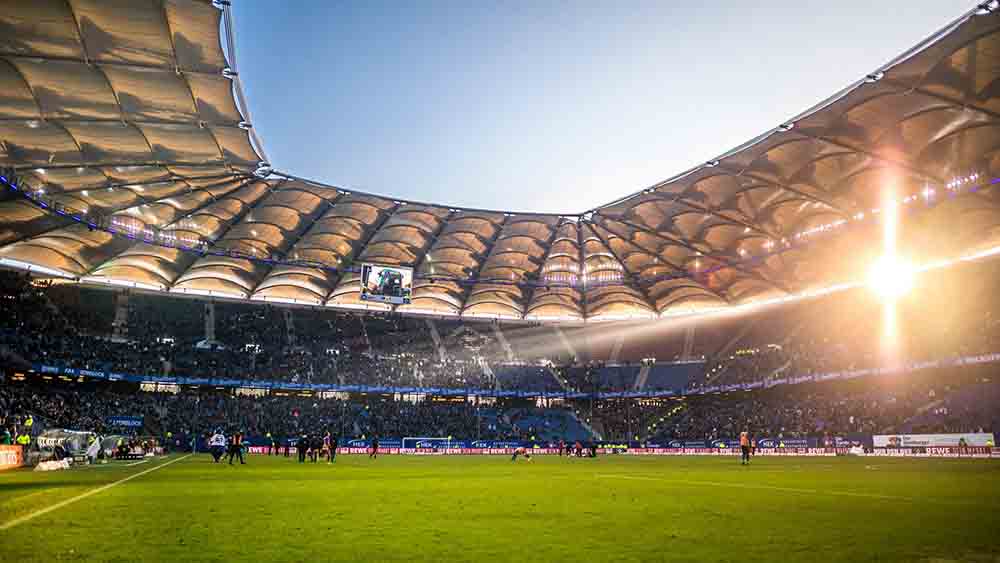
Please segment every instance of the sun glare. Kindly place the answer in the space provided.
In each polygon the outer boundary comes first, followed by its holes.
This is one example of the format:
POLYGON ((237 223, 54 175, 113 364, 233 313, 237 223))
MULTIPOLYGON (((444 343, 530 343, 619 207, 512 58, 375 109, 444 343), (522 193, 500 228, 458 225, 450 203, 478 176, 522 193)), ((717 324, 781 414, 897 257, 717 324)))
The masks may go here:
POLYGON ((895 301, 911 290, 914 283, 914 269, 912 265, 895 255, 885 255, 878 259, 871 268, 868 275, 868 284, 884 301, 895 301))

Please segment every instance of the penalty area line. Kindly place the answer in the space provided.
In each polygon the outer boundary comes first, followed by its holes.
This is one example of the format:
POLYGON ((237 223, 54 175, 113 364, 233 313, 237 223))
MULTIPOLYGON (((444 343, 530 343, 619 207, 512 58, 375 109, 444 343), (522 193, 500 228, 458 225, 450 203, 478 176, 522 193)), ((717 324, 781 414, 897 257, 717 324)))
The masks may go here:
POLYGON ((181 457, 128 476, 116 481, 88 491, 74 497, 59 502, 50 506, 2 524, 0 524, 0 531, 4 531, 18 525, 67 506, 80 500, 84 499, 131 480, 191 457, 194 454, 188 454, 181 457))

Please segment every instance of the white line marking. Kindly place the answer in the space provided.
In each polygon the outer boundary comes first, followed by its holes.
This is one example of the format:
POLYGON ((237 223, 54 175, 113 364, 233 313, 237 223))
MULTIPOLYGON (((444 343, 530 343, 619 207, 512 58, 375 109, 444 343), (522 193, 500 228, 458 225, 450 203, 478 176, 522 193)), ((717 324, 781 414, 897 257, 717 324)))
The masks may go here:
POLYGON ((921 502, 951 505, 967 505, 976 504, 959 501, 943 501, 934 499, 916 498, 911 497, 859 492, 824 490, 788 487, 749 483, 682 480, 643 476, 606 474, 596 474, 600 478, 614 478, 632 480, 659 481, 670 484, 687 485, 691 486, 722 487, 767 490, 814 495, 824 495, 899 501, 912 502, 921 502))
POLYGON ((145 463, 149 461, 149 459, 143 459, 143 460, 127 464, 126 463, 126 467, 129 467, 145 463))
POLYGON ((53 505, 5 523, 0 524, 0 531, 4 531, 17 525, 59 509, 83 499, 156 470, 160 469, 187 458, 194 454, 189 454, 154 467, 153 467, 126 477, 112 483, 91 490, 69 499, 64 500, 53 505))

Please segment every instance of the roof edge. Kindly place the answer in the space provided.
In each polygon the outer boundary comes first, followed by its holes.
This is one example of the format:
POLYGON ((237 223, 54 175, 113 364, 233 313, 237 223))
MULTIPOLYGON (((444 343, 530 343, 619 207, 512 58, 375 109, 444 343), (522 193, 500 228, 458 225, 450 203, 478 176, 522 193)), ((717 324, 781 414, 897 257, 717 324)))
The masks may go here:
POLYGON ((977 4, 957 18, 937 30, 913 46, 881 65, 871 72, 807 109, 796 114, 777 126, 709 160, 654 184, 585 211, 581 215, 587 214, 622 203, 628 200, 681 179, 707 166, 712 166, 720 160, 730 157, 759 143, 776 133, 787 131, 787 125, 808 117, 826 108, 869 81, 870 77, 877 75, 909 59, 942 39, 955 29, 983 10, 991 10, 995 0, 988 0, 977 4))

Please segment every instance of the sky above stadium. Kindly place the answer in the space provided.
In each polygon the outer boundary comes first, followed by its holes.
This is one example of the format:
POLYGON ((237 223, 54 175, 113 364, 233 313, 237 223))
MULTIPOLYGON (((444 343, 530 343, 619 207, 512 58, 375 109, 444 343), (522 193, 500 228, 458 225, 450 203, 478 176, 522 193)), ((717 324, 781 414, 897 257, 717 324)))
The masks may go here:
POLYGON ((974 6, 969 0, 872 0, 735 2, 602 2, 328 1, 286 3, 247 0, 234 2, 238 62, 255 125, 273 166, 283 171, 346 188, 423 201, 469 207, 563 213, 578 213, 641 189, 715 157, 803 111, 901 53, 974 6))

